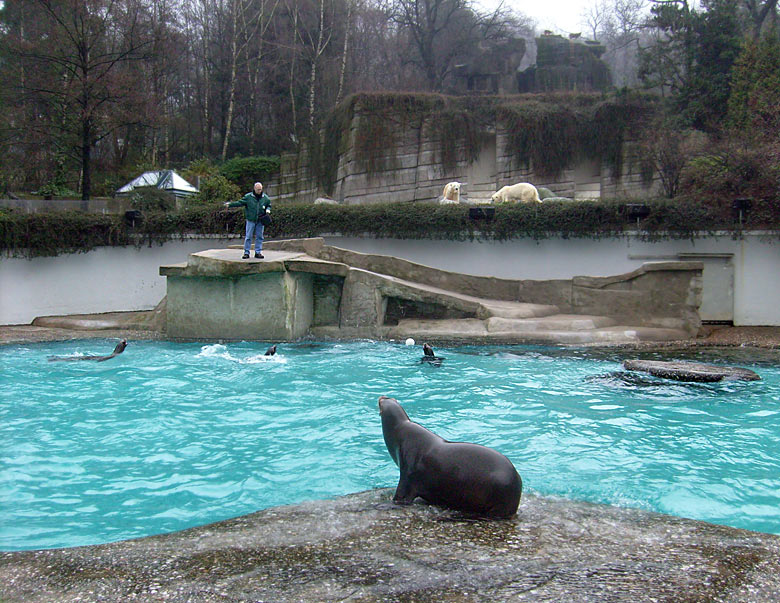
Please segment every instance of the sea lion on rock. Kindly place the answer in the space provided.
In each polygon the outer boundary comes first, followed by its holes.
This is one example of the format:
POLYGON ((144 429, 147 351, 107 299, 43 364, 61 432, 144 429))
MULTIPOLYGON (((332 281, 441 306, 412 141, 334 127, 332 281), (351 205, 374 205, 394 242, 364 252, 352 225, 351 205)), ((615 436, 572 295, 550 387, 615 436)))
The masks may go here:
POLYGON ((393 498, 395 504, 409 505, 418 497, 429 503, 458 511, 466 515, 484 518, 499 519, 512 517, 517 512, 522 490, 522 480, 511 461, 497 451, 477 444, 447 441, 416 423, 412 422, 397 400, 382 395, 378 400, 385 444, 390 454, 400 471, 400 479, 393 498))
POLYGON ((48 361, 95 361, 100 362, 108 360, 122 353, 127 345, 127 339, 122 339, 115 347, 114 351, 109 355, 104 355, 100 356, 96 355, 86 356, 81 356, 49 357, 48 361))

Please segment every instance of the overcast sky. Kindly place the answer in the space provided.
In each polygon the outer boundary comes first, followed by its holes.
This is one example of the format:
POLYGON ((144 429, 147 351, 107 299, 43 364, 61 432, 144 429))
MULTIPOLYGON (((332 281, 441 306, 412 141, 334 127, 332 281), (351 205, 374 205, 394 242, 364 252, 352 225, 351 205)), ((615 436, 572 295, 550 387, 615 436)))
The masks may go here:
POLYGON ((583 28, 581 24, 582 20, 581 14, 597 0, 546 0, 529 2, 514 0, 508 0, 506 5, 537 20, 537 34, 546 29, 563 34, 582 32, 583 28))
MULTIPOLYGON (((583 20, 580 15, 588 8, 598 2, 595 0, 504 0, 504 5, 517 12, 530 16, 537 21, 537 34, 541 34, 545 30, 550 30, 559 34, 564 34, 581 32, 587 34, 584 27, 580 24, 583 20)), ((501 0, 476 0, 479 4, 490 10, 496 9, 501 0)))

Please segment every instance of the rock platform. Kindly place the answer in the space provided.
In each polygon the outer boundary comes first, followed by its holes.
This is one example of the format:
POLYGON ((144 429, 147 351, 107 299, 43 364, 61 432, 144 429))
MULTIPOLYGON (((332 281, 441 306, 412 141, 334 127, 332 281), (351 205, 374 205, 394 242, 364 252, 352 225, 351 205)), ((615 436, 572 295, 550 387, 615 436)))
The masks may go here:
POLYGON ((268 509, 246 516, 170 534, 102 545, 62 549, 0 553, 0 599, 5 603, 93 601, 114 602, 137 601, 201 602, 288 601, 456 601, 460 602, 529 601, 649 601, 767 602, 780 600, 780 537, 693 521, 650 512, 524 494, 516 517, 510 520, 469 522, 448 520, 439 509, 419 503, 404 508, 391 504, 392 490, 383 488, 329 500, 268 509))
POLYGON ((646 372, 654 376, 680 381, 697 382, 716 382, 724 380, 735 380, 754 381, 762 379, 754 371, 744 368, 701 363, 676 361, 672 362, 628 359, 623 362, 623 367, 627 370, 646 372))

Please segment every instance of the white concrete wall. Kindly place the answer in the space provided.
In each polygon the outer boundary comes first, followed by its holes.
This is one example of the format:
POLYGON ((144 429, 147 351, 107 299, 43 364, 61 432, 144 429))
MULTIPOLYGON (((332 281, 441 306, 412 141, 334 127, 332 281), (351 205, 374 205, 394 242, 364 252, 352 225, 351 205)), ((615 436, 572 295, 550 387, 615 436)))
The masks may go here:
MULTIPOLYGON (((392 255, 445 270, 515 279, 567 279, 577 276, 608 276, 628 272, 649 261, 692 259, 705 262, 705 277, 708 265, 707 256, 712 254, 715 265, 722 265, 724 255, 729 256, 734 271, 733 322, 739 326, 780 326, 780 253, 780 241, 760 234, 747 235, 743 240, 733 240, 729 233, 721 236, 690 240, 670 240, 647 242, 634 237, 601 240, 579 239, 516 240, 504 242, 466 242, 326 237, 327 244, 365 253, 392 255)), ((703 293, 705 300, 721 297, 719 292, 711 290, 713 283, 704 278, 703 293)), ((710 318, 702 314, 703 321, 710 318)))
MULTIPOLYGON (((649 243, 633 238, 595 240, 583 239, 518 240, 505 242, 465 242, 326 237, 328 244, 361 252, 391 255, 446 270, 515 279, 568 279, 579 275, 606 276, 628 272, 648 261, 685 259, 687 253, 706 263, 708 253, 723 263, 723 255, 730 256, 734 271, 733 320, 736 325, 780 325, 780 242, 753 234, 738 242, 726 235, 703 239, 649 243)), ((3 258, 0 262, 0 324, 27 324, 38 316, 151 309, 165 296, 165 278, 159 276, 159 265, 185 262, 189 253, 205 249, 223 247, 240 241, 198 239, 172 242, 149 248, 101 248, 88 253, 30 260, 3 258)), ((708 296, 708 284, 705 277, 704 296, 708 296)))
POLYGON ((0 324, 28 324, 37 316, 60 315, 153 309, 166 294, 166 278, 159 275, 159 265, 184 263, 190 253, 241 242, 242 240, 192 239, 137 249, 133 247, 102 247, 86 253, 27 259, 1 257, 0 262, 0 324))

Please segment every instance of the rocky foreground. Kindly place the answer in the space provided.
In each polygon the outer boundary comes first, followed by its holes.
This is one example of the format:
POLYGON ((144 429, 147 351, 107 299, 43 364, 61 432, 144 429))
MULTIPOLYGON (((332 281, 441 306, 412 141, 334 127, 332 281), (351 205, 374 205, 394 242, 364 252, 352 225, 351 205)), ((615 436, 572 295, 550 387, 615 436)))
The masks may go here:
POLYGON ((645 512, 525 494, 516 518, 506 521, 480 522, 455 521, 423 503, 401 508, 391 503, 392 490, 375 490, 336 499, 270 509, 239 518, 171 534, 103 545, 67 549, 0 553, 0 601, 304 601, 780 601, 780 537, 645 512))

